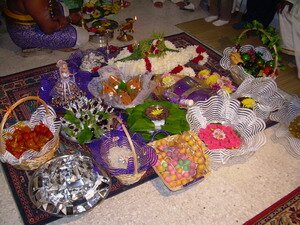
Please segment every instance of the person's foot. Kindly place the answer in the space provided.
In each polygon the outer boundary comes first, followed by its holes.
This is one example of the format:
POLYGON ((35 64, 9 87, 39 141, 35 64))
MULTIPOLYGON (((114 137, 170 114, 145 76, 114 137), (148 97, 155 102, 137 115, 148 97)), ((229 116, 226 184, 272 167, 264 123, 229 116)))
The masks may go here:
POLYGON ((162 8, 163 7, 163 3, 161 2, 155 2, 154 5, 156 8, 162 8))
POLYGON ((218 16, 209 16, 204 19, 206 22, 211 22, 218 19, 218 16))
POLYGON ((218 26, 222 26, 229 23, 229 21, 221 20, 220 19, 212 23, 213 25, 218 26))
POLYGON ((195 7, 193 3, 189 3, 185 4, 185 6, 179 8, 182 10, 185 10, 193 12, 195 11, 195 7))
POLYGON ((231 26, 235 29, 238 30, 243 29, 246 24, 247 23, 242 21, 238 23, 235 23, 231 26))

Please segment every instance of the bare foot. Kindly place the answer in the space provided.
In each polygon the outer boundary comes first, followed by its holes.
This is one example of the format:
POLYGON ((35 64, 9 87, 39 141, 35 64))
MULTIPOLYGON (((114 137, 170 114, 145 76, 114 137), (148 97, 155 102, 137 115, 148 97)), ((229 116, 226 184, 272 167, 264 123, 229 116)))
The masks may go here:
POLYGON ((154 5, 156 8, 162 8, 163 7, 163 3, 161 2, 155 2, 154 5))

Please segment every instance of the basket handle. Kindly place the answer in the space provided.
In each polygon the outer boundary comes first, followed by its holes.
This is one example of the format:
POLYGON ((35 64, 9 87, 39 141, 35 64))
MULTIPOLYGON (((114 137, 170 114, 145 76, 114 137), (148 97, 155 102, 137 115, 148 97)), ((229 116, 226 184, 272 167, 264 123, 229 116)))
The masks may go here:
POLYGON ((124 132, 127 138, 133 154, 134 166, 134 174, 137 174, 138 172, 138 163, 137 156, 134 145, 132 141, 132 139, 128 131, 128 130, 122 121, 119 117, 113 115, 112 118, 112 119, 116 119, 121 125, 124 132))
MULTIPOLYGON (((277 70, 278 64, 278 52, 277 48, 275 44, 273 44, 273 47, 272 45, 275 54, 275 58, 274 60, 275 64, 274 66, 273 73, 268 77, 276 77, 276 74, 275 74, 277 70)), ((242 40, 241 39, 241 37, 243 37, 248 31, 252 31, 253 30, 258 31, 262 33, 270 40, 271 40, 271 37, 262 29, 247 29, 245 30, 239 35, 238 40, 242 40)), ((239 44, 240 44, 240 42, 240 41, 236 43, 239 44)))
POLYGON ((35 100, 41 103, 45 107, 46 113, 47 114, 49 114, 49 109, 46 103, 42 99, 37 96, 28 96, 21 99, 20 99, 11 106, 9 108, 4 115, 1 122, 0 127, 0 154, 4 154, 5 152, 4 141, 3 136, 3 132, 4 126, 11 112, 19 105, 27 101, 35 100))

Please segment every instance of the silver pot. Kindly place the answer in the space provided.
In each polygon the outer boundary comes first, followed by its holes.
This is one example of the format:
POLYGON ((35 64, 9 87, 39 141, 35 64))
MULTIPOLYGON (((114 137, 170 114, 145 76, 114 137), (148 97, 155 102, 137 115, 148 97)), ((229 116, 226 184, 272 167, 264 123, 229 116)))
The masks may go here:
POLYGON ((114 35, 114 30, 109 30, 109 29, 103 32, 103 33, 91 35, 90 37, 90 41, 93 43, 95 43, 99 45, 99 47, 103 47, 107 46, 108 43, 113 39, 114 35))

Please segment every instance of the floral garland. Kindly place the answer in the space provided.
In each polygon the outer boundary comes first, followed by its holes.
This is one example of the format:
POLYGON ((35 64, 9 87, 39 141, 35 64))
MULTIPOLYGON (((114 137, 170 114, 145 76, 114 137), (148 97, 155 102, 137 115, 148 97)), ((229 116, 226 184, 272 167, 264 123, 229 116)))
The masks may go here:
POLYGON ((149 73, 151 73, 155 75, 169 73, 174 74, 178 74, 178 73, 193 77, 196 75, 193 69, 189 67, 183 66, 191 60, 199 65, 204 65, 208 60, 208 55, 205 49, 200 46, 195 45, 184 48, 176 48, 172 42, 164 40, 164 44, 169 51, 165 51, 163 55, 157 47, 162 40, 154 39, 151 46, 150 51, 144 53, 145 57, 139 59, 133 60, 124 60, 125 58, 129 58, 133 53, 133 46, 131 45, 121 51, 116 57, 109 60, 108 64, 117 66, 124 74, 131 77, 134 76, 149 73))

